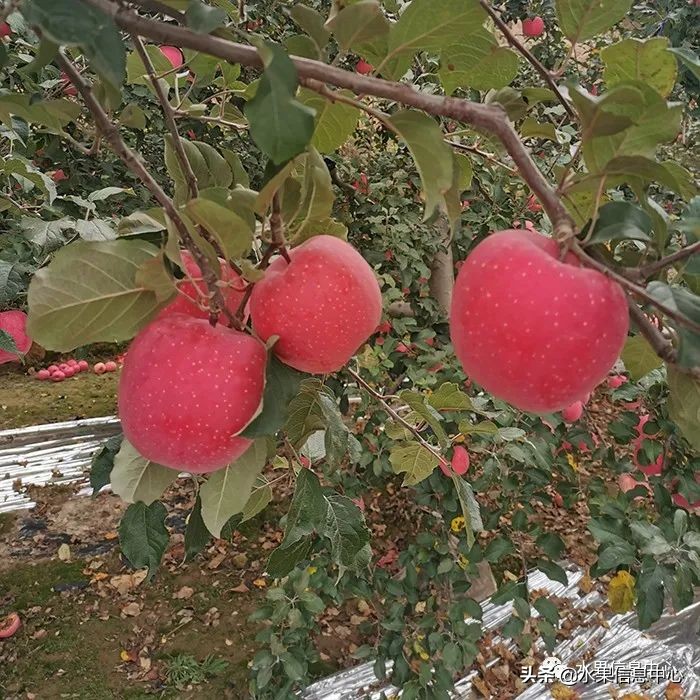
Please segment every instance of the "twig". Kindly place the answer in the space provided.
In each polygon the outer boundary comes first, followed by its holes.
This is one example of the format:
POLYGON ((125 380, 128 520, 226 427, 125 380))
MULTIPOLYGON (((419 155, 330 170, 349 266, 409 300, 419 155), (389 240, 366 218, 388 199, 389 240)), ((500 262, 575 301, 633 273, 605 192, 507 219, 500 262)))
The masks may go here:
POLYGON ((492 155, 481 150, 473 146, 452 141, 446 138, 444 138, 446 143, 455 149, 473 153, 498 166, 504 169, 508 172, 514 175, 518 174, 516 170, 507 165, 492 155))
POLYGON ((628 304, 630 312, 630 316, 637 326, 640 332, 647 340, 658 356, 665 361, 672 364, 676 362, 677 358, 677 351, 673 346, 672 342, 663 336, 659 329, 654 326, 644 312, 632 299, 628 297, 628 304))
POLYGON ((292 262, 286 249, 285 228, 281 210, 281 199, 279 195, 279 190, 273 195, 272 202, 272 209, 270 219, 271 242, 273 247, 284 257, 287 263, 292 262))
POLYGON ((413 434, 421 445, 430 452, 438 459, 440 463, 445 463, 446 461, 442 454, 423 438, 416 428, 409 423, 396 412, 379 392, 372 387, 357 373, 349 368, 347 368, 348 373, 354 378, 356 382, 360 385, 375 399, 380 403, 384 409, 390 416, 413 434))
POLYGON ((163 112, 166 125, 173 139, 173 146, 190 191, 191 198, 196 198, 198 194, 198 185, 196 176, 188 159, 175 120, 173 108, 170 104, 162 83, 157 77, 155 69, 141 38, 137 35, 132 35, 132 40, 150 79, 163 112))
POLYGON ((131 0, 132 4, 137 5, 145 10, 163 14, 173 19, 182 24, 185 16, 180 12, 167 5, 159 0, 131 0))
POLYGON ((636 269, 636 271, 644 278, 649 277, 666 267, 674 263, 685 259, 695 254, 700 254, 700 241, 685 247, 674 253, 636 269))
POLYGON ((595 269, 619 283, 625 289, 641 298, 646 303, 656 307, 665 315, 673 319, 678 323, 700 334, 700 325, 688 318, 680 312, 660 302, 642 287, 598 260, 592 255, 583 250, 576 239, 571 242, 572 250, 579 259, 585 264, 595 269))
POLYGON ((553 91, 571 119, 576 120, 577 116, 575 112, 560 91, 556 82, 545 66, 516 38, 507 25, 494 10, 486 0, 479 0, 481 6, 489 15, 510 44, 533 66, 553 91))
POLYGON ((205 255, 197 246, 191 236, 183 219, 171 200, 150 173, 144 164, 124 141, 117 126, 111 121, 77 68, 66 56, 61 49, 56 60, 78 90, 94 118, 97 127, 116 154, 124 163, 143 183, 161 206, 175 227, 182 242, 192 254, 194 259, 199 266, 211 296, 211 322, 215 323, 220 310, 233 319, 226 308, 216 275, 211 268, 205 255))
MULTIPOLYGON (((437 116, 442 116, 466 123, 495 135, 510 155, 521 176, 541 203, 552 222, 557 238, 566 238, 574 228, 572 220, 555 191, 534 162, 501 106, 477 103, 465 99, 435 95, 419 91, 410 85, 362 75, 331 66, 320 61, 299 57, 291 57, 300 78, 309 78, 350 90, 358 95, 371 95, 403 104, 437 116)), ((233 63, 261 68, 262 60, 254 47, 232 42, 213 35, 200 34, 172 24, 150 20, 109 0, 80 0, 85 4, 98 8, 113 18, 119 27, 153 40, 172 44, 218 57, 233 63)))

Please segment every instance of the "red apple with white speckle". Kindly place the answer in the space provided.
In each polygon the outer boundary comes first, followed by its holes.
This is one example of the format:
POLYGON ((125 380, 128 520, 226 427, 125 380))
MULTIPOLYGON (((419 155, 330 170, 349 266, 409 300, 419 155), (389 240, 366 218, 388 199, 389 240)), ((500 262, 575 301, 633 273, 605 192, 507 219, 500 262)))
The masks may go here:
MULTIPOLYGON (((209 312, 198 304, 200 297, 208 291, 200 269, 189 251, 181 251, 181 257, 187 277, 178 282, 178 294, 159 314, 159 318, 175 314, 186 314, 196 318, 209 319, 209 312)), ((225 283, 222 292, 227 308, 232 314, 236 313, 245 293, 246 283, 225 261, 220 259, 221 269, 221 281, 225 283)), ((221 322, 227 322, 224 317, 221 322)))
POLYGON ((325 373, 340 370, 359 348, 375 331, 381 319, 382 303, 380 289, 371 267, 349 243, 332 236, 319 234, 289 252, 290 262, 281 257, 275 259, 265 273, 265 277, 255 285, 251 296, 250 313, 255 332, 265 341, 276 334, 279 338, 272 351, 284 363, 304 372, 325 373))
POLYGON ((206 473, 228 466, 252 444, 250 440, 237 436, 255 417, 261 408, 267 355, 264 345, 252 336, 218 325, 213 327, 205 320, 177 314, 153 322, 143 329, 132 342, 121 373, 118 394, 119 414, 125 436, 141 455, 164 466, 196 473, 206 473))
POLYGON ((629 323, 626 297, 620 286, 595 270, 582 267, 571 253, 561 262, 558 243, 533 231, 507 230, 490 235, 475 247, 462 266, 456 280, 450 312, 450 329, 455 352, 467 374, 492 394, 525 411, 543 413, 558 411, 581 399, 605 378, 617 359, 626 339, 629 323))
POLYGON ((543 20, 540 16, 537 16, 523 20, 522 24, 523 34, 528 37, 538 37, 543 33, 545 25, 543 20))
MULTIPOLYGON (((20 354, 26 354, 31 347, 32 341, 27 332, 27 316, 24 312, 17 310, 11 310, 0 313, 0 329, 12 337, 16 347, 20 354)), ((0 364, 11 362, 17 362, 21 359, 17 355, 6 350, 0 349, 0 364)))

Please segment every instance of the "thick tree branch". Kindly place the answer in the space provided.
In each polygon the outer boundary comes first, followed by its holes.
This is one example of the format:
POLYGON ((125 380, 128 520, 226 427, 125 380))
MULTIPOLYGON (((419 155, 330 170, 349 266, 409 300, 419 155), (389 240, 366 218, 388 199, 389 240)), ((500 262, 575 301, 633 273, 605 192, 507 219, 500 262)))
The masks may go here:
POLYGON ((150 79, 163 112, 166 125, 173 139, 173 146, 190 191, 190 196, 195 199, 198 195, 198 185, 196 176, 188 159, 175 120, 175 114, 162 83, 156 75, 155 68, 145 47, 140 37, 132 34, 132 40, 150 79))
MULTIPOLYGON (((500 140, 527 184, 543 206, 553 224, 557 239, 566 239, 574 229, 572 220, 555 191, 538 168, 510 122, 504 110, 499 106, 472 102, 467 100, 430 94, 416 90, 410 85, 362 75, 334 67, 319 61, 298 57, 291 57, 300 78, 317 80, 338 87, 348 89, 359 95, 371 95, 389 100, 439 116, 451 118, 495 135, 500 140)), ((233 63, 262 68, 262 62, 256 48, 209 35, 199 34, 178 26, 148 19, 109 0, 81 0, 85 4, 98 8, 113 17, 118 26, 130 33, 135 33, 150 39, 213 55, 233 63)))
POLYGON ((59 51, 57 62, 79 92, 93 116, 98 130, 102 133, 114 152, 124 163, 143 183, 162 207, 176 229, 181 240, 191 253, 199 266, 210 293, 211 320, 215 322, 221 310, 232 322, 236 321, 226 308, 216 275, 210 266, 206 257, 196 245, 189 232, 186 225, 174 204, 150 173, 139 157, 129 147, 124 141, 117 126, 111 121, 77 68, 65 55, 63 51, 59 51))
POLYGON ((510 30, 507 25, 495 11, 486 0, 479 0, 482 7, 489 15, 510 44, 534 67, 550 88, 555 94, 557 98, 564 108, 571 119, 576 120, 577 116, 574 110, 564 97, 557 84, 548 70, 517 38, 510 30))

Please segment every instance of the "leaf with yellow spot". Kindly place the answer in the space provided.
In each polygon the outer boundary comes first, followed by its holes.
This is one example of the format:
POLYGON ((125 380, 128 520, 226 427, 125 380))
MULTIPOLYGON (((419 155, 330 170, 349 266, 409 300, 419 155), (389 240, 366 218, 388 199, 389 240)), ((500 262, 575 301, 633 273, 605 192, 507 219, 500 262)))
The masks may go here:
POLYGON ((574 471, 578 471, 579 465, 572 453, 567 453, 566 456, 567 461, 569 465, 574 471))
POLYGON ((469 561, 464 555, 460 554, 457 560, 457 562, 458 566, 464 570, 469 566, 469 561))
POLYGON ((263 578, 258 578, 253 581, 253 585, 258 588, 263 589, 261 588, 266 588, 267 584, 266 580, 263 578))
POLYGON ((466 519, 462 516, 458 516, 452 519, 450 527, 452 532, 456 533, 460 532, 465 529, 466 525, 466 519))
POLYGON ((628 612, 633 609, 635 594, 635 578, 627 571, 621 569, 612 579, 608 587, 608 601, 611 609, 616 613, 620 614, 628 612))

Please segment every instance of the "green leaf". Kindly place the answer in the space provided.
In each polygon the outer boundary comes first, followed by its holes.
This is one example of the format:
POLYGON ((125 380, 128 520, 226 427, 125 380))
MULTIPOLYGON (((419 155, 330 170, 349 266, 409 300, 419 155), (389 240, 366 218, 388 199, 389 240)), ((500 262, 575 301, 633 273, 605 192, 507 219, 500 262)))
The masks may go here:
POLYGON ((490 562, 497 562, 505 556, 513 551, 514 547, 511 541, 503 537, 500 536, 493 539, 488 545, 484 551, 484 558, 490 562))
POLYGON ((327 22, 326 27, 332 31, 337 42, 342 51, 347 51, 352 48, 357 48, 360 44, 378 39, 388 35, 390 27, 389 23, 385 16, 379 3, 374 0, 362 0, 353 4, 349 4, 327 22))
POLYGON ((121 548, 124 555, 136 569, 148 568, 148 580, 153 576, 159 565, 168 543, 169 535, 165 522, 167 511, 162 503, 156 501, 148 506, 142 502, 131 504, 127 509, 122 517, 119 527, 119 539, 121 548))
POLYGON ((403 485, 411 486, 421 482, 431 474, 439 462, 437 456, 417 442, 411 442, 392 448, 389 459, 395 473, 405 473, 403 485))
POLYGON ((564 35, 573 43, 590 39, 608 30, 625 16, 630 8, 631 0, 555 0, 555 5, 560 27, 564 35))
POLYGON ((485 420, 487 421, 481 421, 475 424, 464 421, 459 423, 459 432, 466 435, 468 434, 479 435, 496 435, 498 432, 498 426, 491 421, 485 420))
POLYGON ((652 222, 648 214, 638 206, 629 202, 616 201, 605 204, 600 208, 598 217, 592 234, 590 238, 591 242, 604 242, 614 240, 632 239, 646 241, 651 241, 652 222))
POLYGON ((401 71, 393 68, 398 62, 407 63, 417 51, 425 50, 442 51, 444 47, 469 42, 472 34, 479 30, 486 16, 485 12, 476 1, 466 0, 456 3, 452 0, 412 0, 397 22, 392 25, 389 33, 387 54, 378 70, 394 78, 400 77, 401 71), (381 71, 382 66, 388 70, 381 71))
POLYGON ((557 606, 545 597, 540 597, 533 603, 534 607, 542 617, 555 626, 559 623, 559 612, 557 606))
POLYGON ((0 329, 0 351, 9 353, 14 355, 20 358, 22 355, 18 349, 15 342, 14 337, 4 330, 0 329))
POLYGON ((641 334, 627 338, 621 354, 623 362, 633 381, 637 381, 653 370, 656 369, 662 365, 662 361, 646 340, 641 334))
POLYGON ((287 420, 291 407, 291 401, 297 396, 302 381, 308 376, 282 363, 272 353, 268 360, 262 412, 246 428, 240 435, 250 438, 275 435, 284 425, 287 420))
POLYGON ((686 439, 696 450, 700 450, 700 380, 694 378, 677 370, 671 366, 667 366, 667 378, 669 390, 668 409, 669 415, 686 439))
POLYGON ((324 439, 326 463, 332 468, 339 466, 347 455, 351 463, 357 463, 361 455, 361 448, 359 443, 345 423, 335 400, 325 393, 320 393, 319 398, 319 404, 326 423, 326 429, 324 439))
POLYGON ((193 221, 211 233, 213 237, 219 244, 226 259, 234 259, 242 257, 249 251, 252 243, 253 234, 247 222, 240 217, 230 209, 202 196, 189 201, 185 207, 185 211, 193 221))
POLYGON ((101 219, 92 219, 88 220, 80 220, 76 221, 75 228, 81 239, 88 241, 98 241, 113 240, 117 238, 117 233, 109 222, 101 219))
POLYGON ((618 156, 611 159, 602 167, 602 171, 609 176, 623 177, 632 184, 637 179, 647 182, 658 182, 685 197, 690 197, 697 192, 690 173, 678 164, 670 161, 658 162, 652 158, 640 155, 632 156, 618 156))
POLYGON ((449 443, 445 430, 441 424, 442 417, 434 407, 426 403, 425 397, 421 394, 409 390, 405 390, 399 393, 400 399, 410 406, 413 411, 419 415, 422 420, 428 423, 443 447, 447 447, 449 443))
POLYGON ((109 484, 115 458, 120 449, 123 438, 123 434, 119 434, 108 439, 93 456, 91 463, 90 474, 90 485, 93 489, 92 494, 94 496, 105 486, 109 484))
POLYGON ((297 477, 294 493, 287 516, 287 521, 284 538, 281 547, 287 548, 315 532, 320 532, 324 529, 327 507, 318 478, 310 469, 301 469, 297 477))
POLYGON ((294 97, 298 83, 297 73, 293 63, 281 47, 271 43, 259 44, 258 50, 264 63, 265 69, 254 97, 246 104, 245 114, 250 123, 250 135, 258 147, 276 164, 284 163, 303 151, 311 140, 314 130, 314 111, 298 102, 294 97))
POLYGON ((640 629, 646 629, 654 622, 659 619, 663 611, 664 601, 663 571, 662 567, 654 565, 654 568, 650 570, 643 570, 637 579, 635 588, 637 593, 637 610, 640 629))
POLYGON ((312 542, 311 538, 307 538, 298 541, 291 545, 285 548, 277 547, 272 553, 267 564, 266 571, 273 578, 282 578, 288 575, 295 567, 300 562, 308 558, 312 547, 312 542))
POLYGON ((520 132, 523 138, 530 138, 549 139, 558 143, 559 141, 554 124, 550 122, 539 122, 531 118, 527 118, 523 122, 520 128, 520 132))
POLYGON ((685 47, 675 47, 666 49, 672 54, 675 55, 679 62, 690 70, 696 78, 700 79, 700 60, 695 52, 685 47))
POLYGON ((77 241, 59 250, 50 264, 35 273, 28 291, 29 313, 28 329, 32 338, 49 350, 68 351, 78 346, 98 342, 116 342, 130 339, 155 313, 159 307, 156 295, 152 290, 135 283, 141 265, 159 253, 155 246, 140 240, 117 240, 97 242, 77 241))
POLYGON ((33 217, 23 216, 21 219, 21 226, 25 237, 37 246, 41 248, 43 253, 49 253, 61 247, 66 243, 67 235, 65 232, 75 227, 76 221, 66 217, 53 221, 46 221, 33 217))
POLYGON ((554 562, 541 559, 536 562, 536 567, 550 579, 560 583, 565 586, 568 585, 568 581, 566 573, 564 569, 554 562))
POLYGON ((195 558, 206 546, 211 538, 211 534, 204 523, 201 513, 201 498, 199 493, 196 498, 194 506, 188 517, 184 537, 185 557, 184 561, 187 562, 195 558))
POLYGON ((472 409, 472 404, 469 396, 459 389, 458 385, 452 382, 445 382, 438 387, 433 393, 428 396, 428 403, 434 408, 439 411, 464 411, 472 409))
MULTIPOLYGON (((144 85, 153 93, 155 93, 150 77, 146 68, 138 53, 134 51, 127 55, 126 64, 126 81, 128 85, 144 85)), ((174 85, 176 80, 175 74, 170 71, 172 71, 172 66, 165 56, 156 45, 150 44, 145 46, 146 51, 154 68, 156 75, 161 75, 168 74, 159 80, 163 80, 171 89, 174 85)))
POLYGON ((147 124, 146 115, 139 105, 135 103, 128 103, 119 116, 119 123, 126 127, 140 130, 144 130, 147 124))
POLYGON ((312 8, 302 4, 297 4, 292 7, 290 11, 290 15, 293 20, 313 41, 318 51, 322 51, 329 39, 329 33, 324 25, 325 21, 322 15, 317 11, 312 8))
POLYGON ((668 97, 672 90, 677 76, 677 69, 676 60, 668 51, 669 40, 665 37, 656 37, 644 40, 630 38, 603 48, 599 54, 605 66, 604 79, 608 86, 612 87, 620 83, 635 81, 640 81, 650 86, 664 97, 668 97))
POLYGON ((240 524, 251 519, 265 509, 272 499, 272 490, 263 476, 259 475, 255 483, 251 494, 243 509, 240 524))
POLYGON ((190 0, 185 13, 185 18, 187 26, 194 31, 199 33, 208 34, 218 27, 220 27, 226 24, 228 17, 226 12, 219 8, 208 6, 199 0, 190 0))
POLYGON ((474 533, 483 531, 484 527, 480 511, 480 507, 470 484, 463 478, 453 473, 452 478, 453 484, 457 492, 458 498, 467 527, 466 528, 467 543, 470 548, 474 543, 474 533))
POLYGON ((442 51, 439 74, 440 80, 446 93, 451 94, 459 87, 469 87, 479 90, 497 89, 507 86, 516 77, 519 67, 519 59, 517 54, 509 48, 499 45, 494 36, 481 27, 479 32, 470 34, 468 40, 449 46, 442 51))
POLYGON ((556 533, 548 532, 549 533, 544 533, 537 538, 536 545, 551 559, 559 559, 564 551, 565 549, 565 545, 561 538, 556 533))
POLYGON ((388 120, 408 147, 420 174, 425 196, 425 208, 424 221, 432 216, 444 200, 444 195, 452 187, 453 171, 453 162, 451 149, 444 141, 442 130, 434 120, 424 113, 410 110, 400 110, 392 115, 388 120))
POLYGON ((327 508, 323 533, 330 541, 333 560, 340 568, 342 576, 343 569, 349 569, 359 572, 366 568, 369 564, 371 556, 371 551, 369 547, 369 531, 366 526, 362 512, 348 497, 335 493, 327 493, 325 497, 327 508))
POLYGON ((167 487, 178 478, 178 470, 172 469, 153 462, 140 455, 136 450, 127 440, 123 439, 119 451, 115 456, 110 478, 113 492, 129 503, 143 502, 148 505, 160 498, 167 487))
MULTIPOLYGON (((310 90, 302 89, 299 95, 299 100, 316 112, 315 127, 312 144, 320 153, 330 153, 340 148, 354 131, 359 120, 360 112, 357 108, 339 101, 333 102, 310 90)), ((342 95, 353 96, 348 91, 340 91, 342 95)))
POLYGON ((324 428, 325 422, 320 403, 319 395, 323 388, 323 384, 317 379, 307 379, 302 382, 299 392, 289 405, 289 413, 285 428, 291 443, 298 447, 304 444, 311 433, 324 428))
POLYGON ((226 468, 213 472, 199 490, 202 503, 202 518, 209 531, 216 537, 220 537, 222 528, 232 516, 243 511, 250 496, 256 479, 267 462, 267 446, 265 440, 256 440, 238 459, 226 468))
POLYGON ((80 46, 96 72, 115 87, 119 88, 124 81, 126 70, 126 50, 116 25, 111 17, 97 8, 87 5, 77 0, 31 0, 23 5, 22 11, 28 23, 39 27, 45 37, 60 45, 67 46, 80 46))

